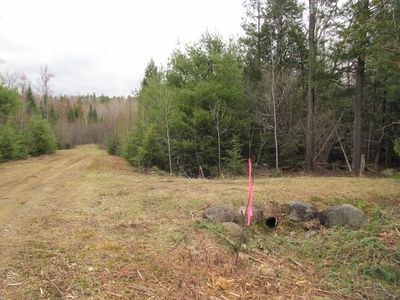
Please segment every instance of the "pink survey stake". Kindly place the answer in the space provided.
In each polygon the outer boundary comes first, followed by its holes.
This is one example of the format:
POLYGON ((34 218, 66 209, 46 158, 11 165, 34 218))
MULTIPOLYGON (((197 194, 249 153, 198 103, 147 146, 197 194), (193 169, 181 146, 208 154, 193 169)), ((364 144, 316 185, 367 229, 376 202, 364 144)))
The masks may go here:
POLYGON ((247 212, 247 221, 246 223, 248 227, 250 224, 253 213, 253 189, 252 170, 252 162, 250 158, 248 161, 248 171, 249 177, 248 184, 249 198, 247 212))

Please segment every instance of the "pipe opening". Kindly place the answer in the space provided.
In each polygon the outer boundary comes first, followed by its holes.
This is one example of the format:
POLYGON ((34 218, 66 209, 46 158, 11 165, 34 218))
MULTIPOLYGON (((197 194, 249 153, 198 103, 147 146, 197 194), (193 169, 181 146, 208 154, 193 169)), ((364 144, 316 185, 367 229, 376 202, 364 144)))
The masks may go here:
POLYGON ((273 216, 270 216, 266 218, 265 221, 266 226, 270 228, 274 228, 276 227, 278 223, 278 219, 277 218, 273 216))

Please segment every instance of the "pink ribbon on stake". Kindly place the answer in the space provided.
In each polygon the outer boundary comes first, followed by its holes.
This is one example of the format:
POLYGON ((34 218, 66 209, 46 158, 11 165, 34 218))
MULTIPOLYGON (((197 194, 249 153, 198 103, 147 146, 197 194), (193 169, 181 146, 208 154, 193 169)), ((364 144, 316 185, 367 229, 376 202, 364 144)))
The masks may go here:
POLYGON ((246 221, 247 226, 249 226, 251 222, 251 220, 253 213, 253 189, 252 170, 252 162, 250 158, 248 161, 248 171, 249 177, 248 184, 249 198, 247 210, 247 223, 246 221))

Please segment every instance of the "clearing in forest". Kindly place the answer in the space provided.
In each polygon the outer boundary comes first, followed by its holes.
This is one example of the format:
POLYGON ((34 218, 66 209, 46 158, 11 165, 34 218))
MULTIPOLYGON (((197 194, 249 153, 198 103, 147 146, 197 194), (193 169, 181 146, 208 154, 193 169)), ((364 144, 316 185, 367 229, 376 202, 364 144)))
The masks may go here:
POLYGON ((234 248, 220 235, 230 236, 218 225, 203 221, 200 211, 192 218, 191 213, 209 204, 230 203, 236 206, 245 204, 247 200, 247 179, 198 180, 158 175, 144 175, 135 173, 123 159, 110 156, 95 146, 89 145, 70 150, 58 151, 54 154, 0 165, 0 299, 39 299, 43 298, 88 299, 267 299, 394 299, 400 295, 399 283, 400 245, 400 185, 397 179, 369 178, 322 177, 255 178, 254 204, 262 204, 297 199, 313 203, 319 208, 338 203, 350 203, 361 208, 367 213, 369 221, 358 229, 324 229, 312 235, 304 231, 300 225, 283 220, 274 230, 252 225, 246 252, 240 255, 238 264, 234 266, 235 256, 234 248))

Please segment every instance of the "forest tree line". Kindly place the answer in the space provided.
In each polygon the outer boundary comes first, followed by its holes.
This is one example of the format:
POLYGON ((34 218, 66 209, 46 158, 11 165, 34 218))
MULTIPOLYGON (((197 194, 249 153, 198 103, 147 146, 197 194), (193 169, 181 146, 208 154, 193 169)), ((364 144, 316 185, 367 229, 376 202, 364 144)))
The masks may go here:
MULTIPOLYGON (((79 144, 95 143, 105 146, 108 133, 118 128, 122 131, 123 126, 127 125, 127 108, 132 102, 131 98, 100 96, 93 94, 74 96, 55 96, 52 91, 51 82, 54 76, 45 65, 40 70, 37 87, 33 88, 30 82, 22 72, 7 72, 0 74, 0 162, 19 159, 53 152, 57 149, 67 149, 79 144)), ((125 127, 125 133, 130 128, 125 127)))
POLYGON ((86 143, 107 144, 109 153, 123 156, 133 165, 141 169, 157 168, 171 173, 194 177, 222 176, 226 174, 241 174, 245 172, 245 160, 251 156, 256 167, 271 170, 277 175, 286 170, 342 169, 357 174, 364 168, 374 172, 381 168, 399 165, 400 139, 400 2, 393 0, 351 0, 347 1, 309 0, 305 3, 295 0, 246 0, 242 25, 244 34, 238 39, 225 40, 214 34, 206 33, 198 40, 173 51, 166 66, 156 66, 153 60, 149 62, 139 91, 134 97, 109 97, 102 95, 54 96, 51 86, 53 75, 46 66, 41 68, 38 83, 35 89, 21 72, 0 74, 0 160, 4 161, 51 152, 58 148, 67 148, 86 143), (33 131, 38 131, 37 138, 47 142, 34 142, 33 131), (45 150, 34 150, 37 143, 45 150))
POLYGON ((244 34, 240 39, 225 41, 217 35, 207 33, 199 40, 173 52, 166 67, 157 67, 153 60, 148 64, 139 93, 131 130, 127 136, 114 134, 109 140, 110 153, 123 155, 132 165, 142 168, 156 167, 167 172, 194 177, 244 173, 244 160, 251 156, 256 166, 274 169, 278 173, 285 169, 297 169, 342 168, 358 174, 363 166, 372 171, 387 166, 399 166, 399 157, 394 153, 400 134, 400 1, 351 0, 344 2, 321 0, 308 0, 307 6, 296 0, 247 0, 245 4, 246 13, 242 25, 244 34))

